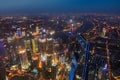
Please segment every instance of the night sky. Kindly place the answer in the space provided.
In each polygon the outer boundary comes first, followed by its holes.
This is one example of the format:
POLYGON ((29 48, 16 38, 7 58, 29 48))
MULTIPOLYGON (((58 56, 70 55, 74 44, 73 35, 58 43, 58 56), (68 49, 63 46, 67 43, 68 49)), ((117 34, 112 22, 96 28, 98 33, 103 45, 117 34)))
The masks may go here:
POLYGON ((120 0, 0 0, 0 14, 19 13, 115 13, 119 14, 120 12, 120 0))

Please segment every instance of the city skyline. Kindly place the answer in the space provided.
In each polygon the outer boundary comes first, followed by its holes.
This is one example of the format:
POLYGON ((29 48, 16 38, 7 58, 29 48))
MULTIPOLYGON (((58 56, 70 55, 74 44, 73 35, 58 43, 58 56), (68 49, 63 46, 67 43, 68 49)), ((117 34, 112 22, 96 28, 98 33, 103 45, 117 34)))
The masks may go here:
POLYGON ((120 12, 120 4, 119 6, 120 1, 116 0, 90 0, 92 1, 86 0, 13 0, 11 1, 7 0, 4 0, 0 1, 0 14, 31 14, 36 13, 34 14, 41 13, 102 13, 119 14, 120 12))
MULTIPOLYGON (((61 10, 60 13, 56 14, 52 14, 49 10, 47 14, 45 13, 38 13, 33 11, 34 12, 29 12, 29 10, 25 10, 26 12, 25 14, 24 9, 25 8, 21 8, 22 3, 23 2, 17 2, 21 4, 17 4, 13 5, 16 8, 20 8, 22 9, 18 12, 17 16, 14 8, 12 16, 10 12, 7 15, 3 14, 2 16, 0 13, 0 80, 120 80, 120 54, 119 56, 120 50, 120 15, 115 15, 117 14, 112 15, 111 14, 92 13, 86 12, 85 14, 83 13, 75 13, 67 12, 63 14, 61 10), (34 13, 38 15, 34 15, 31 13, 34 13)), ((31 9, 31 7, 27 5, 31 11, 35 9, 31 9)), ((64 8, 65 3, 62 7, 61 9, 64 8)), ((114 10, 110 7, 111 11, 113 11, 114 10)), ((72 3, 75 4, 80 4, 78 3, 72 3)), ((12 5, 9 5, 9 7, 12 6, 12 5)), ((70 3, 69 6, 67 7, 70 7, 70 3)), ((58 0, 56 0, 57 3, 58 0)), ((24 5, 26 5, 25 2, 24 5)), ((45 9, 48 10, 50 9, 45 9)), ((115 9, 118 10, 120 9, 115 9)))

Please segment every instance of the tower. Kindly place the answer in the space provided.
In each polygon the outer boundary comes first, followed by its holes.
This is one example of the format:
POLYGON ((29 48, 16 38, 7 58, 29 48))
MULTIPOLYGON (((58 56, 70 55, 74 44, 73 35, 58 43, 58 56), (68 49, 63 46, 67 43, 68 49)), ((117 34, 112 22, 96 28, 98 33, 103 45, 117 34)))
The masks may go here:
POLYGON ((28 60, 27 53, 26 55, 26 50, 24 49, 20 49, 19 52, 19 56, 21 65, 21 69, 24 70, 28 69, 30 65, 29 61, 28 60))

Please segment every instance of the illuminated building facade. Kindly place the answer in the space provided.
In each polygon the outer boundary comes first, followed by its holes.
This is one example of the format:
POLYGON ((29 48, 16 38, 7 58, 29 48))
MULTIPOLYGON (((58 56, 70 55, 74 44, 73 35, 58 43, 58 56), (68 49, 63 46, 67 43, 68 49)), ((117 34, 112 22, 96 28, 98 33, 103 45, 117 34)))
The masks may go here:
POLYGON ((22 37, 22 33, 21 28, 17 28, 17 31, 16 32, 19 37, 22 37))
POLYGON ((21 69, 24 70, 28 69, 30 65, 29 61, 28 60, 27 53, 26 55, 26 50, 21 50, 20 48, 19 55, 21 65, 21 69))
POLYGON ((34 39, 32 39, 32 49, 33 53, 36 53, 38 50, 38 46, 37 42, 38 42, 36 38, 34 39))

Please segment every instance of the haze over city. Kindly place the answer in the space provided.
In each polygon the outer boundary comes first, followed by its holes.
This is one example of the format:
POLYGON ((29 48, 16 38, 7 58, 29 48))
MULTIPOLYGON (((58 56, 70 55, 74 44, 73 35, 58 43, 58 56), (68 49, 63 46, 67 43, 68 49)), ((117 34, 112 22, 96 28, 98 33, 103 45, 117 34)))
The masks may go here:
POLYGON ((119 14, 120 12, 120 4, 119 6, 120 1, 118 0, 1 0, 0 3, 0 14, 23 14, 27 13, 25 14, 41 13, 104 13, 119 14))

